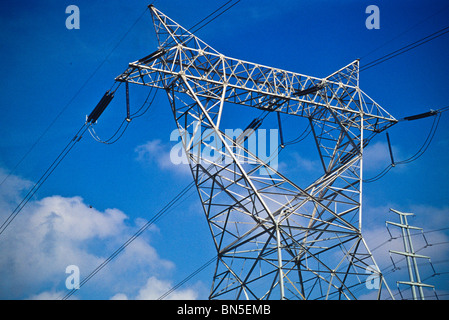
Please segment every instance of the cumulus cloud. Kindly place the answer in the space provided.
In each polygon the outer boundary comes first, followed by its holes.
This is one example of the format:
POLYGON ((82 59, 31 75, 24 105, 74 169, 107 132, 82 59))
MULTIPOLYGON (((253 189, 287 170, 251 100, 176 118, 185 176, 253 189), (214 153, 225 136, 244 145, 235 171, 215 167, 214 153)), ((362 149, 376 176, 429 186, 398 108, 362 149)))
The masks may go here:
POLYGON ((12 211, 16 204, 20 202, 22 198, 21 196, 21 192, 32 186, 32 182, 13 175, 8 174, 3 168, 0 168, 0 217, 2 220, 6 219, 6 213, 12 211))
POLYGON ((32 300, 57 300, 61 298, 65 293, 61 291, 47 291, 32 295, 27 299, 32 300))
MULTIPOLYGON (((37 200, 30 201, 13 222, 0 237, 0 273, 2 277, 0 284, 0 299, 61 299, 68 291, 65 284, 67 276, 66 267, 73 264, 79 268, 82 280, 133 234, 140 227, 141 219, 131 220, 123 211, 116 209, 108 209, 101 211, 86 204, 81 196, 65 197, 56 195, 37 200)), ((149 243, 148 238, 144 234, 134 241, 109 264, 91 279, 85 286, 88 293, 84 294, 82 289, 73 297, 81 299, 85 297, 102 299, 131 297, 135 299, 150 299, 161 293, 164 289, 169 290, 169 283, 157 279, 169 277, 175 266, 173 262, 162 258, 155 248, 149 243)), ((32 184, 28 181, 12 176, 3 183, 0 193, 1 224, 19 199, 22 193, 32 184)), ((187 290, 179 293, 183 297, 196 298, 195 291, 187 290)))
POLYGON ((386 167, 391 164, 391 160, 389 150, 387 144, 382 142, 377 142, 372 145, 369 145, 364 151, 364 169, 369 171, 370 170, 380 170, 386 167))
POLYGON ((137 155, 137 160, 144 163, 156 164, 160 169, 167 170, 171 170, 177 173, 184 173, 188 174, 190 171, 185 153, 182 147, 180 141, 177 145, 172 146, 163 143, 158 139, 154 140, 151 140, 143 144, 136 147, 135 151, 137 155))
MULTIPOLYGON (((171 283, 167 281, 163 281, 158 279, 154 277, 150 277, 145 285, 139 292, 137 299, 142 300, 151 300, 159 298, 161 296, 171 288, 173 287, 171 283)), ((167 299, 176 300, 191 300, 197 298, 197 293, 190 289, 183 289, 185 290, 176 291, 169 295, 167 299)))
MULTIPOLYGON (((147 281, 145 285, 139 291, 136 297, 133 298, 136 300, 155 300, 162 296, 171 289, 173 285, 170 281, 162 280, 152 276, 147 281)), ((174 291, 164 299, 166 300, 193 300, 198 297, 197 292, 191 289, 184 289, 180 290, 174 291)), ((111 298, 111 300, 128 300, 128 296, 122 293, 118 293, 111 298)))

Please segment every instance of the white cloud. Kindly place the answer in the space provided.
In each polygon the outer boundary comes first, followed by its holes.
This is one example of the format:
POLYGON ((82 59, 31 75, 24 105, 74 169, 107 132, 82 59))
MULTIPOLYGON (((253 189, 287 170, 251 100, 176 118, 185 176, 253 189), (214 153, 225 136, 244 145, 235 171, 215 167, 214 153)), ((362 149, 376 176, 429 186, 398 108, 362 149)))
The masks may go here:
MULTIPOLYGON (((141 218, 131 222, 125 213, 117 209, 98 210, 86 204, 81 197, 50 196, 40 200, 30 201, 0 237, 0 273, 2 277, 0 284, 0 299, 60 299, 68 292, 65 286, 65 281, 68 276, 65 269, 69 265, 79 266, 81 281, 141 227, 141 218)), ((145 284, 145 280, 150 276, 169 277, 175 266, 173 262, 163 259, 144 234, 129 245, 103 269, 73 296, 76 300, 87 296, 100 299, 132 297, 139 298, 151 297, 152 287, 161 290, 170 284, 163 282, 154 277, 145 284)), ((11 176, 2 187, 0 194, 0 206, 7 214, 14 207, 25 187, 30 187, 30 182, 11 176)), ((192 289, 178 292, 190 298, 197 297, 192 289)), ((5 220, 3 215, 0 224, 5 220)))
POLYGON ((121 293, 119 293, 115 294, 113 297, 112 296, 110 300, 128 300, 128 298, 125 294, 121 293))
MULTIPOLYGON (((173 287, 172 282, 160 280, 155 277, 150 277, 147 282, 145 286, 139 291, 137 298, 139 300, 152 300, 157 299, 173 287)), ((166 299, 173 300, 192 300, 197 298, 197 293, 190 289, 183 289, 181 290, 177 290, 170 294, 166 299)))
MULTIPOLYGON (((146 283, 139 291, 134 300, 156 300, 162 296, 171 289, 174 285, 169 281, 161 280, 153 276, 148 279, 146 283)), ((193 300, 197 299, 198 295, 196 291, 191 289, 181 289, 174 291, 166 297, 165 296, 164 300, 193 300)), ((110 298, 113 300, 129 300, 129 297, 125 294, 119 293, 110 298)))
POLYGON ((22 200, 21 193, 24 190, 32 186, 32 182, 18 177, 13 175, 9 175, 3 168, 0 168, 0 217, 3 221, 6 217, 7 212, 11 212, 17 204, 22 200))
POLYGON ((57 300, 64 296, 65 293, 61 291, 45 291, 38 294, 33 295, 28 298, 30 300, 57 300))
MULTIPOLYGON (((408 210, 402 209, 401 211, 414 213, 416 217, 408 217, 408 223, 412 226, 423 228, 424 237, 419 230, 411 230, 411 239, 413 244, 414 252, 418 254, 430 257, 432 264, 430 263, 428 259, 417 258, 418 267, 421 278, 424 283, 434 285, 439 294, 445 294, 446 286, 444 282, 448 278, 444 276, 447 268, 447 261, 449 257, 449 250, 447 245, 449 238, 444 227, 448 226, 449 208, 438 208, 431 206, 420 205, 418 206, 413 206, 408 210), (435 273, 443 273, 443 275, 435 276, 435 273), (432 268, 433 265, 435 272, 432 268)), ((387 205, 380 208, 373 208, 365 207, 364 214, 377 215, 377 220, 372 220, 364 224, 363 233, 365 239, 374 257, 376 262, 386 278, 388 285, 397 299, 401 299, 397 289, 396 281, 400 280, 405 281, 409 279, 405 257, 392 253, 390 255, 390 250, 405 251, 401 229, 395 226, 389 225, 390 234, 384 221, 389 221, 399 223, 399 218, 396 214, 389 212, 389 208, 393 208, 397 209, 401 206, 395 205, 387 205)), ((406 285, 401 285, 401 289, 406 299, 408 294, 409 289, 406 285)), ((429 291, 425 293, 430 297, 434 297, 433 291, 429 291)))
POLYGON ((295 166, 304 172, 318 172, 320 171, 322 167, 318 160, 314 160, 308 159, 300 155, 299 153, 295 152, 292 156, 295 162, 295 166))
POLYGON ((137 160, 145 163, 156 164, 160 169, 173 171, 177 173, 184 173, 188 174, 190 171, 185 154, 183 148, 180 148, 180 143, 179 143, 172 147, 172 146, 164 144, 159 140, 150 140, 144 144, 140 145, 135 148, 135 152, 137 153, 137 160))
POLYGON ((53 232, 64 236, 67 240, 80 241, 97 237, 103 239, 124 231, 124 222, 128 217, 118 209, 106 209, 104 213, 97 210, 86 205, 81 197, 77 197, 67 198, 59 196, 51 196, 43 199, 35 204, 35 209, 29 221, 32 225, 40 225, 45 233, 53 232))
MULTIPOLYGON (((364 169, 367 170, 381 170, 391 164, 391 160, 389 150, 387 144, 382 142, 376 142, 376 143, 367 147, 364 151, 363 159, 364 169)), ((394 150, 393 153, 394 155, 394 150)))

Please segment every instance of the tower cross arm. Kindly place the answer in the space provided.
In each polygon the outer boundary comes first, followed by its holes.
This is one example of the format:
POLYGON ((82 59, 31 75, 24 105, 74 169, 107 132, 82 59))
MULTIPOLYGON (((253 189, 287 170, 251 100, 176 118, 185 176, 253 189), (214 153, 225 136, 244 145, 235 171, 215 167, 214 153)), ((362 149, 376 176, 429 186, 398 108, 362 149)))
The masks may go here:
POLYGON ((263 65, 227 57, 221 54, 188 47, 179 44, 168 49, 158 50, 146 60, 143 58, 129 64, 128 69, 115 80, 133 83, 165 89, 170 88, 179 92, 185 92, 185 88, 180 80, 181 74, 191 83, 196 95, 218 100, 222 99, 221 90, 225 85, 227 91, 225 97, 225 101, 269 111, 274 111, 308 118, 321 117, 321 110, 329 108, 341 116, 348 126, 358 126, 357 121, 363 116, 365 122, 364 129, 376 132, 381 132, 398 121, 361 90, 358 85, 358 59, 347 66, 342 70, 353 69, 352 74, 348 75, 342 71, 324 78, 310 76, 263 65))
POLYGON ((381 132, 398 121, 359 88, 359 60, 354 61, 326 77, 320 78, 280 69, 225 56, 207 44, 192 33, 154 7, 150 6, 154 25, 159 44, 158 50, 141 59, 130 63, 126 71, 116 78, 117 81, 124 81, 186 93, 187 89, 180 77, 185 77, 197 96, 218 100, 222 99, 223 87, 226 91, 225 101, 269 111, 274 111, 314 119, 323 119, 324 110, 333 110, 327 121, 337 121, 348 127, 357 127, 376 132, 381 132))

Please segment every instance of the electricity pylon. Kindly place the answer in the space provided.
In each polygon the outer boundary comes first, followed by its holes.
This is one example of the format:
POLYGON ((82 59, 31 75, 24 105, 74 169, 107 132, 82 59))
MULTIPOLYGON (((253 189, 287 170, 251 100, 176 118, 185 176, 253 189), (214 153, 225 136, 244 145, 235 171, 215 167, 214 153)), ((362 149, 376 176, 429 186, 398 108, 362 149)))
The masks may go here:
MULTIPOLYGON (((154 7, 149 6, 160 48, 150 55, 129 64, 128 69, 115 80, 166 90, 217 252, 217 260, 210 295, 210 299, 356 299, 366 287, 366 281, 374 274, 380 282, 375 297, 380 297, 381 289, 388 288, 361 234, 362 210, 362 161, 363 149, 373 136, 398 122, 359 88, 359 60, 351 63, 325 78, 313 77, 227 57, 217 51, 154 7), (225 134, 221 116, 229 103, 308 119, 324 173, 308 186, 301 188, 245 147, 245 137, 236 139, 225 134), (212 132, 217 143, 211 145, 210 136, 197 134, 205 128, 212 132), (213 160, 202 153, 205 148, 212 148, 218 156, 213 160)), ((258 121, 253 121, 247 128, 256 130, 258 121)))
POLYGON ((434 289, 434 286, 422 283, 416 259, 428 259, 430 263, 430 257, 421 255, 415 253, 411 237, 410 230, 419 230, 422 232, 423 229, 408 224, 407 216, 414 216, 414 213, 404 213, 390 208, 391 211, 399 215, 400 223, 386 221, 386 224, 393 225, 401 228, 402 238, 403 239, 404 251, 390 250, 390 252, 399 255, 404 256, 406 260, 409 277, 409 281, 397 281, 398 289, 399 291, 399 284, 407 285, 410 286, 413 300, 425 300, 423 289, 425 287, 434 289))

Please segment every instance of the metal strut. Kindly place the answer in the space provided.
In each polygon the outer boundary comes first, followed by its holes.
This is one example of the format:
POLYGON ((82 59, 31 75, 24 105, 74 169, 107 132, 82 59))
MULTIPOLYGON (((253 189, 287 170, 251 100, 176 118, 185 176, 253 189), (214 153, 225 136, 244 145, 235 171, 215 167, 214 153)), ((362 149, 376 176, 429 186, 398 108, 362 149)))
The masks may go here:
MULTIPOLYGON (((366 288, 367 268, 376 264, 361 234, 362 198, 362 150, 374 136, 398 122, 393 117, 359 88, 359 60, 354 61, 325 78, 319 78, 228 57, 217 51, 154 7, 149 5, 160 49, 130 64, 115 80, 165 90, 174 116, 218 256, 210 294, 210 299, 355 299, 366 288), (228 103, 254 108, 269 113, 282 113, 290 117, 301 117, 309 120, 324 170, 309 186, 300 187, 244 145, 244 141, 261 125, 261 118, 255 118, 237 139, 223 133, 222 116, 228 103), (206 136, 196 134, 202 128, 212 128, 219 144, 212 145, 206 136), (220 156, 214 161, 200 151, 208 147, 220 156)), ((280 119, 278 120, 282 146, 284 139, 280 119)), ((385 288, 391 293, 385 282, 385 288)))
POLYGON ((130 115, 130 111, 129 96, 129 84, 130 83, 126 82, 126 111, 127 115, 126 117, 126 121, 129 122, 131 121, 130 115))

